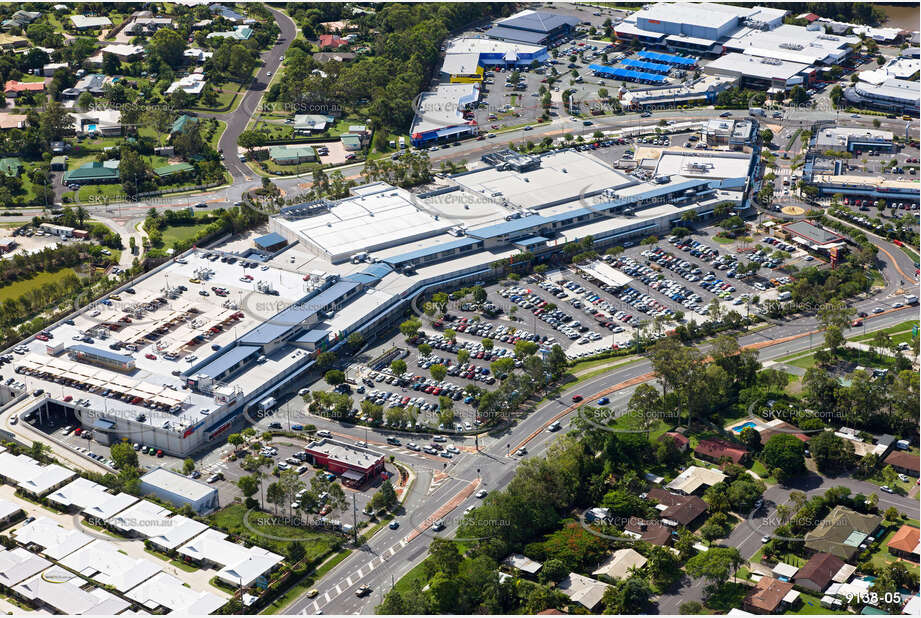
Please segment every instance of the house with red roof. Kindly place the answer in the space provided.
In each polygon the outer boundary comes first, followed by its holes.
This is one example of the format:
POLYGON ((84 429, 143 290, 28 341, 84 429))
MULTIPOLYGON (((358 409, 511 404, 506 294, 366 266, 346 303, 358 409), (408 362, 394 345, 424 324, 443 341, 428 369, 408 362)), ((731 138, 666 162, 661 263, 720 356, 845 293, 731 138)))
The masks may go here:
POLYGON ((907 525, 903 525, 899 529, 892 537, 887 545, 890 553, 892 554, 915 562, 919 562, 919 552, 921 552, 921 546, 919 546, 919 529, 915 527, 907 525))
POLYGON ((665 433, 661 439, 667 438, 671 438, 674 442, 679 451, 686 452, 689 443, 689 439, 682 434, 674 431, 670 431, 665 433))
POLYGON ((45 82, 21 82, 13 80, 10 80, 6 82, 4 89, 4 94, 9 97, 14 97, 23 92, 43 92, 45 88, 45 82))
POLYGON ((319 48, 338 48, 342 46, 348 45, 348 41, 345 39, 333 34, 323 34, 319 36, 319 48))
POLYGON ((919 477, 919 469, 921 469, 921 458, 904 451, 894 451, 885 458, 884 462, 898 472, 915 477, 919 477))
POLYGON ((702 459, 716 463, 719 463, 723 458, 727 458, 735 464, 740 464, 748 459, 749 455, 749 451, 745 448, 720 439, 705 439, 700 441, 694 451, 695 455, 702 459))

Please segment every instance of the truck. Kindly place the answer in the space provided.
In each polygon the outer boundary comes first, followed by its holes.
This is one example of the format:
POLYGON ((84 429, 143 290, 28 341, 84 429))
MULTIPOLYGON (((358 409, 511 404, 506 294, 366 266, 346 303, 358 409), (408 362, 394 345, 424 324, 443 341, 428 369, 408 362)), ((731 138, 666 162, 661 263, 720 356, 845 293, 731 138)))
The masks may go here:
POLYGON ((764 109, 759 107, 749 108, 749 115, 752 116, 758 116, 762 117, 766 115, 765 114, 764 109))
POLYGON ((399 136, 399 141, 400 149, 406 149, 406 141, 404 136, 399 136))
POLYGON ((792 296, 791 292, 787 291, 781 291, 778 295, 778 300, 781 301, 785 301, 789 300, 793 297, 792 296))
POLYGON ((277 402, 274 397, 267 397, 258 403, 258 409, 263 412, 269 411, 274 408, 277 402))
POLYGON ((904 300, 906 304, 911 305, 915 305, 919 303, 919 299, 918 296, 914 295, 905 295, 904 300))

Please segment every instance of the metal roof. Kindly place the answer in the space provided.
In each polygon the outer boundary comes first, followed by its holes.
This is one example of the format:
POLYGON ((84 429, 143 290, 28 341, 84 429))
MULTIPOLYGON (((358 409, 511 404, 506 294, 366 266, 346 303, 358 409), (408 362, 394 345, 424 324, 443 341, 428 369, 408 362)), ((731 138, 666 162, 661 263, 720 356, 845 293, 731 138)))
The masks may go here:
POLYGON ((260 348, 256 346, 237 345, 223 352, 209 363, 193 373, 197 374, 204 374, 212 378, 216 378, 235 366, 259 352, 260 348))
POLYGON ((318 343, 328 336, 329 330, 320 328, 320 329, 312 329, 295 340, 299 343, 318 343))
POLYGON ((443 252, 452 252, 456 250, 476 244, 479 240, 472 238, 461 238, 456 240, 416 250, 392 257, 384 260, 387 263, 395 266, 418 259, 433 256, 443 252))
POLYGON ((257 245, 263 248, 271 247, 280 243, 287 243, 287 241, 284 237, 277 233, 273 232, 257 238, 254 241, 257 245))
POLYGON ((647 62, 634 60, 628 58, 622 60, 620 64, 631 69, 636 69, 654 72, 655 73, 668 73, 672 67, 658 63, 647 62))
POLYGON ((662 53, 658 52, 644 51, 640 51, 637 55, 643 59, 678 65, 691 66, 697 63, 697 59, 662 53))
POLYGON ((311 297, 306 297, 270 318, 240 338, 239 344, 265 345, 281 338, 300 325, 359 286, 359 282, 348 280, 341 280, 318 294, 311 297))
POLYGON ((513 41, 534 44, 539 44, 543 42, 547 35, 545 33, 506 27, 499 25, 495 25, 486 32, 487 36, 492 38, 509 39, 513 41))
POLYGON ((492 238, 512 233, 519 232, 544 225, 550 222, 550 219, 539 215, 534 215, 517 219, 472 230, 468 230, 468 236, 473 238, 484 239, 492 238))
POLYGON ((572 17, 550 12, 532 11, 523 11, 499 22, 497 26, 546 33, 548 33, 559 27, 567 25, 571 27, 578 25, 580 20, 576 17, 572 17))
POLYGON ((111 360, 118 363, 127 364, 134 362, 134 358, 130 356, 119 354, 109 350, 97 348, 81 344, 75 344, 68 348, 68 352, 80 352, 97 357, 111 360))
POLYGON ((642 72, 619 68, 610 67, 596 64, 591 64, 588 68, 594 72, 601 73, 611 77, 638 80, 643 80, 653 82, 664 82, 666 78, 662 75, 642 72))
POLYGON ((541 236, 535 236, 517 241, 516 240, 514 244, 526 247, 547 243, 548 238, 541 236))

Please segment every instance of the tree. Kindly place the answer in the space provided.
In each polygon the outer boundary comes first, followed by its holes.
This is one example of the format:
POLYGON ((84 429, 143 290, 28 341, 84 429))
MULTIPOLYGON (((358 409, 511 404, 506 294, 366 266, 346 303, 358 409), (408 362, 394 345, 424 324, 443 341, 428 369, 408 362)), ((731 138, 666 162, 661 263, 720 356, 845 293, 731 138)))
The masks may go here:
POLYGON ((683 603, 679 607, 679 613, 682 615, 698 615, 703 613, 703 607, 701 603, 697 601, 688 601, 683 603))
POLYGON ((168 28, 161 28, 151 37, 147 44, 147 48, 150 53, 157 56, 164 62, 174 68, 181 66, 184 60, 184 52, 186 48, 185 42, 181 35, 176 31, 168 28))
POLYGON ((764 144, 768 144, 772 142, 774 135, 771 129, 766 128, 758 132, 764 144))
POLYGON ((469 361, 470 355, 469 351, 465 349, 459 349, 457 355, 458 364, 462 365, 469 361))
POLYGON ((797 105, 802 105, 809 101, 809 96, 805 89, 801 85, 796 85, 791 91, 790 96, 792 104, 797 105))
POLYGON ((228 436, 227 440, 228 444, 229 444, 235 447, 235 449, 240 447, 244 442, 243 436, 239 433, 233 433, 228 436))
POLYGON ((832 354, 836 354, 843 343, 844 343, 845 339, 841 330, 838 326, 828 326, 825 331, 824 340, 826 346, 832 354))
POLYGON ((431 578, 437 571, 448 575, 453 575, 457 574, 461 563, 463 559, 458 551, 457 546, 453 541, 441 538, 435 538, 429 546, 429 557, 425 562, 424 568, 431 578))
POLYGON ((420 320, 414 317, 400 324, 399 329, 402 335, 408 339, 413 338, 418 332, 422 325, 420 320))
POLYGON ((296 564, 302 560, 306 554, 306 551, 303 545, 300 541, 293 541, 288 544, 286 551, 286 557, 291 565, 296 564))
POLYGON ((521 339, 515 342, 514 347, 515 355, 519 360, 536 353, 539 348, 537 344, 533 342, 521 339))
POLYGON ((83 91, 79 96, 77 100, 77 105, 82 111, 86 112, 94 105, 95 101, 95 97, 88 91, 83 91))
POLYGON ((243 475, 237 481, 237 485, 244 497, 248 500, 259 491, 260 484, 258 475, 243 475))
POLYGON ((706 551, 698 554, 687 561, 685 569, 688 574, 696 578, 705 578, 711 586, 718 586, 728 581, 733 574, 743 562, 738 550, 734 547, 723 548, 719 547, 711 547, 706 551))
POLYGON ((481 341, 481 345, 482 344, 484 349, 488 351, 492 350, 494 346, 494 341, 490 338, 485 338, 481 341))
POLYGON ((445 377, 447 373, 447 370, 445 366, 439 363, 440 364, 435 364, 430 367, 430 371, 432 378, 438 381, 442 381, 445 377))
POLYGON ((854 447, 850 442, 836 436, 833 432, 823 430, 809 440, 809 448, 810 452, 819 472, 830 475, 839 473, 849 468, 853 462, 854 454, 854 447))
POLYGON ((752 452, 757 452, 761 450, 762 446, 760 433, 752 427, 745 427, 739 435, 739 437, 743 444, 752 452))
POLYGON ((316 363, 318 368, 322 370, 327 368, 331 366, 335 363, 336 359, 335 353, 329 351, 325 351, 317 355, 316 363))
POLYGON ((128 442, 120 442, 110 446, 110 452, 111 458, 115 464, 115 467, 120 469, 130 467, 137 468, 138 464, 138 459, 137 454, 132 445, 128 442))
POLYGON ((336 386, 345 382, 345 377, 344 373, 340 370, 330 370, 326 372, 324 377, 325 381, 332 386, 336 386))
POLYGON ((481 304, 485 302, 487 298, 487 294, 485 290, 482 286, 475 286, 473 289, 473 298, 476 303, 481 304))
POLYGON ((191 458, 186 458, 183 463, 183 473, 187 476, 193 472, 195 468, 195 461, 191 458))
POLYGON ((392 361, 390 365, 391 370, 395 376, 401 376, 407 371, 407 366, 404 360, 398 358, 392 361))
POLYGON ((365 341, 364 337, 361 333, 356 331, 348 335, 347 341, 348 345, 354 350, 356 350, 362 346, 365 341))
POLYGON ((541 583, 548 583, 550 582, 557 583, 566 577, 570 571, 564 562, 558 559, 551 559, 544 562, 539 576, 541 583))
POLYGON ((805 447, 803 442, 791 434, 777 433, 770 437, 762 450, 761 457, 765 465, 769 469, 781 468, 788 478, 800 475, 805 472, 805 447))

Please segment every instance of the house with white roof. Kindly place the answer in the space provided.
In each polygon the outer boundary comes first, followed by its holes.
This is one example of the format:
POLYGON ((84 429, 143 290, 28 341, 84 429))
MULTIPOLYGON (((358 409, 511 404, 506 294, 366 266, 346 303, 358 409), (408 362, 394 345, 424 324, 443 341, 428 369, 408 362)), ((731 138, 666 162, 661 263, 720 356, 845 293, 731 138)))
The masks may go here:
POLYGON ((206 83, 206 79, 203 74, 193 73, 173 82, 164 93, 170 94, 180 88, 188 94, 196 96, 200 95, 206 83))
POLYGON ((108 17, 102 16, 74 15, 70 17, 73 26, 78 30, 87 30, 101 28, 107 28, 112 26, 112 22, 108 17))
POLYGON ((270 571, 282 561, 282 557, 266 550, 255 546, 248 548, 227 540, 227 534, 213 529, 209 529, 178 549, 179 554, 199 564, 213 564, 222 568, 216 576, 233 586, 248 586, 270 571))
POLYGON ((75 507, 79 511, 93 504, 106 501, 109 495, 105 487, 82 477, 78 478, 49 494, 47 499, 59 507, 65 509, 75 507))
POLYGON ((18 517, 23 515, 23 509, 17 504, 7 500, 0 499, 0 530, 4 529, 10 525, 18 517))
POLYGON ((103 501, 85 508, 83 512, 87 518, 100 525, 104 525, 108 520, 138 501, 137 497, 124 493, 119 493, 114 495, 110 495, 103 501))
POLYGON ((21 544, 27 546, 33 545, 40 549, 45 556, 54 560, 58 560, 93 541, 92 537, 77 530, 64 528, 51 519, 44 517, 40 517, 32 522, 12 532, 12 536, 21 544))
POLYGON ((182 581, 164 572, 161 572, 128 592, 126 596, 143 606, 146 610, 153 612, 161 608, 169 609, 171 613, 181 616, 211 614, 225 604, 226 600, 210 592, 201 592, 193 590, 184 586, 182 581))
POLYGON ((574 602, 581 604, 591 612, 600 605, 602 599, 605 592, 609 585, 594 579, 583 576, 576 573, 571 573, 557 585, 558 590, 567 596, 574 602))
POLYGON ((124 534, 144 538, 160 535, 164 529, 168 527, 167 521, 172 513, 167 509, 147 500, 141 500, 106 520, 107 525, 124 534))
POLYGON ((159 534, 147 537, 149 541, 162 550, 170 551, 186 542, 208 529, 208 526, 200 522, 181 515, 174 515, 165 521, 165 526, 159 528, 159 534))
POLYGON ((115 615, 130 607, 130 603, 100 588, 85 589, 88 582, 71 572, 57 566, 52 567, 13 587, 12 590, 15 595, 29 602, 32 606, 42 610, 49 610, 53 613, 73 615, 115 615))
POLYGON ((0 586, 10 588, 52 566, 51 562, 21 547, 0 551, 0 586))
POLYGON ((97 539, 70 554, 61 560, 60 564, 94 581, 124 593, 161 572, 161 568, 157 564, 142 558, 133 558, 120 552, 115 544, 101 539, 97 539))
POLYGON ((50 464, 46 466, 39 465, 35 460, 23 454, 15 456, 8 452, 2 452, 0 456, 0 476, 15 485, 24 492, 40 497, 60 487, 76 476, 74 472, 56 464, 50 464))

